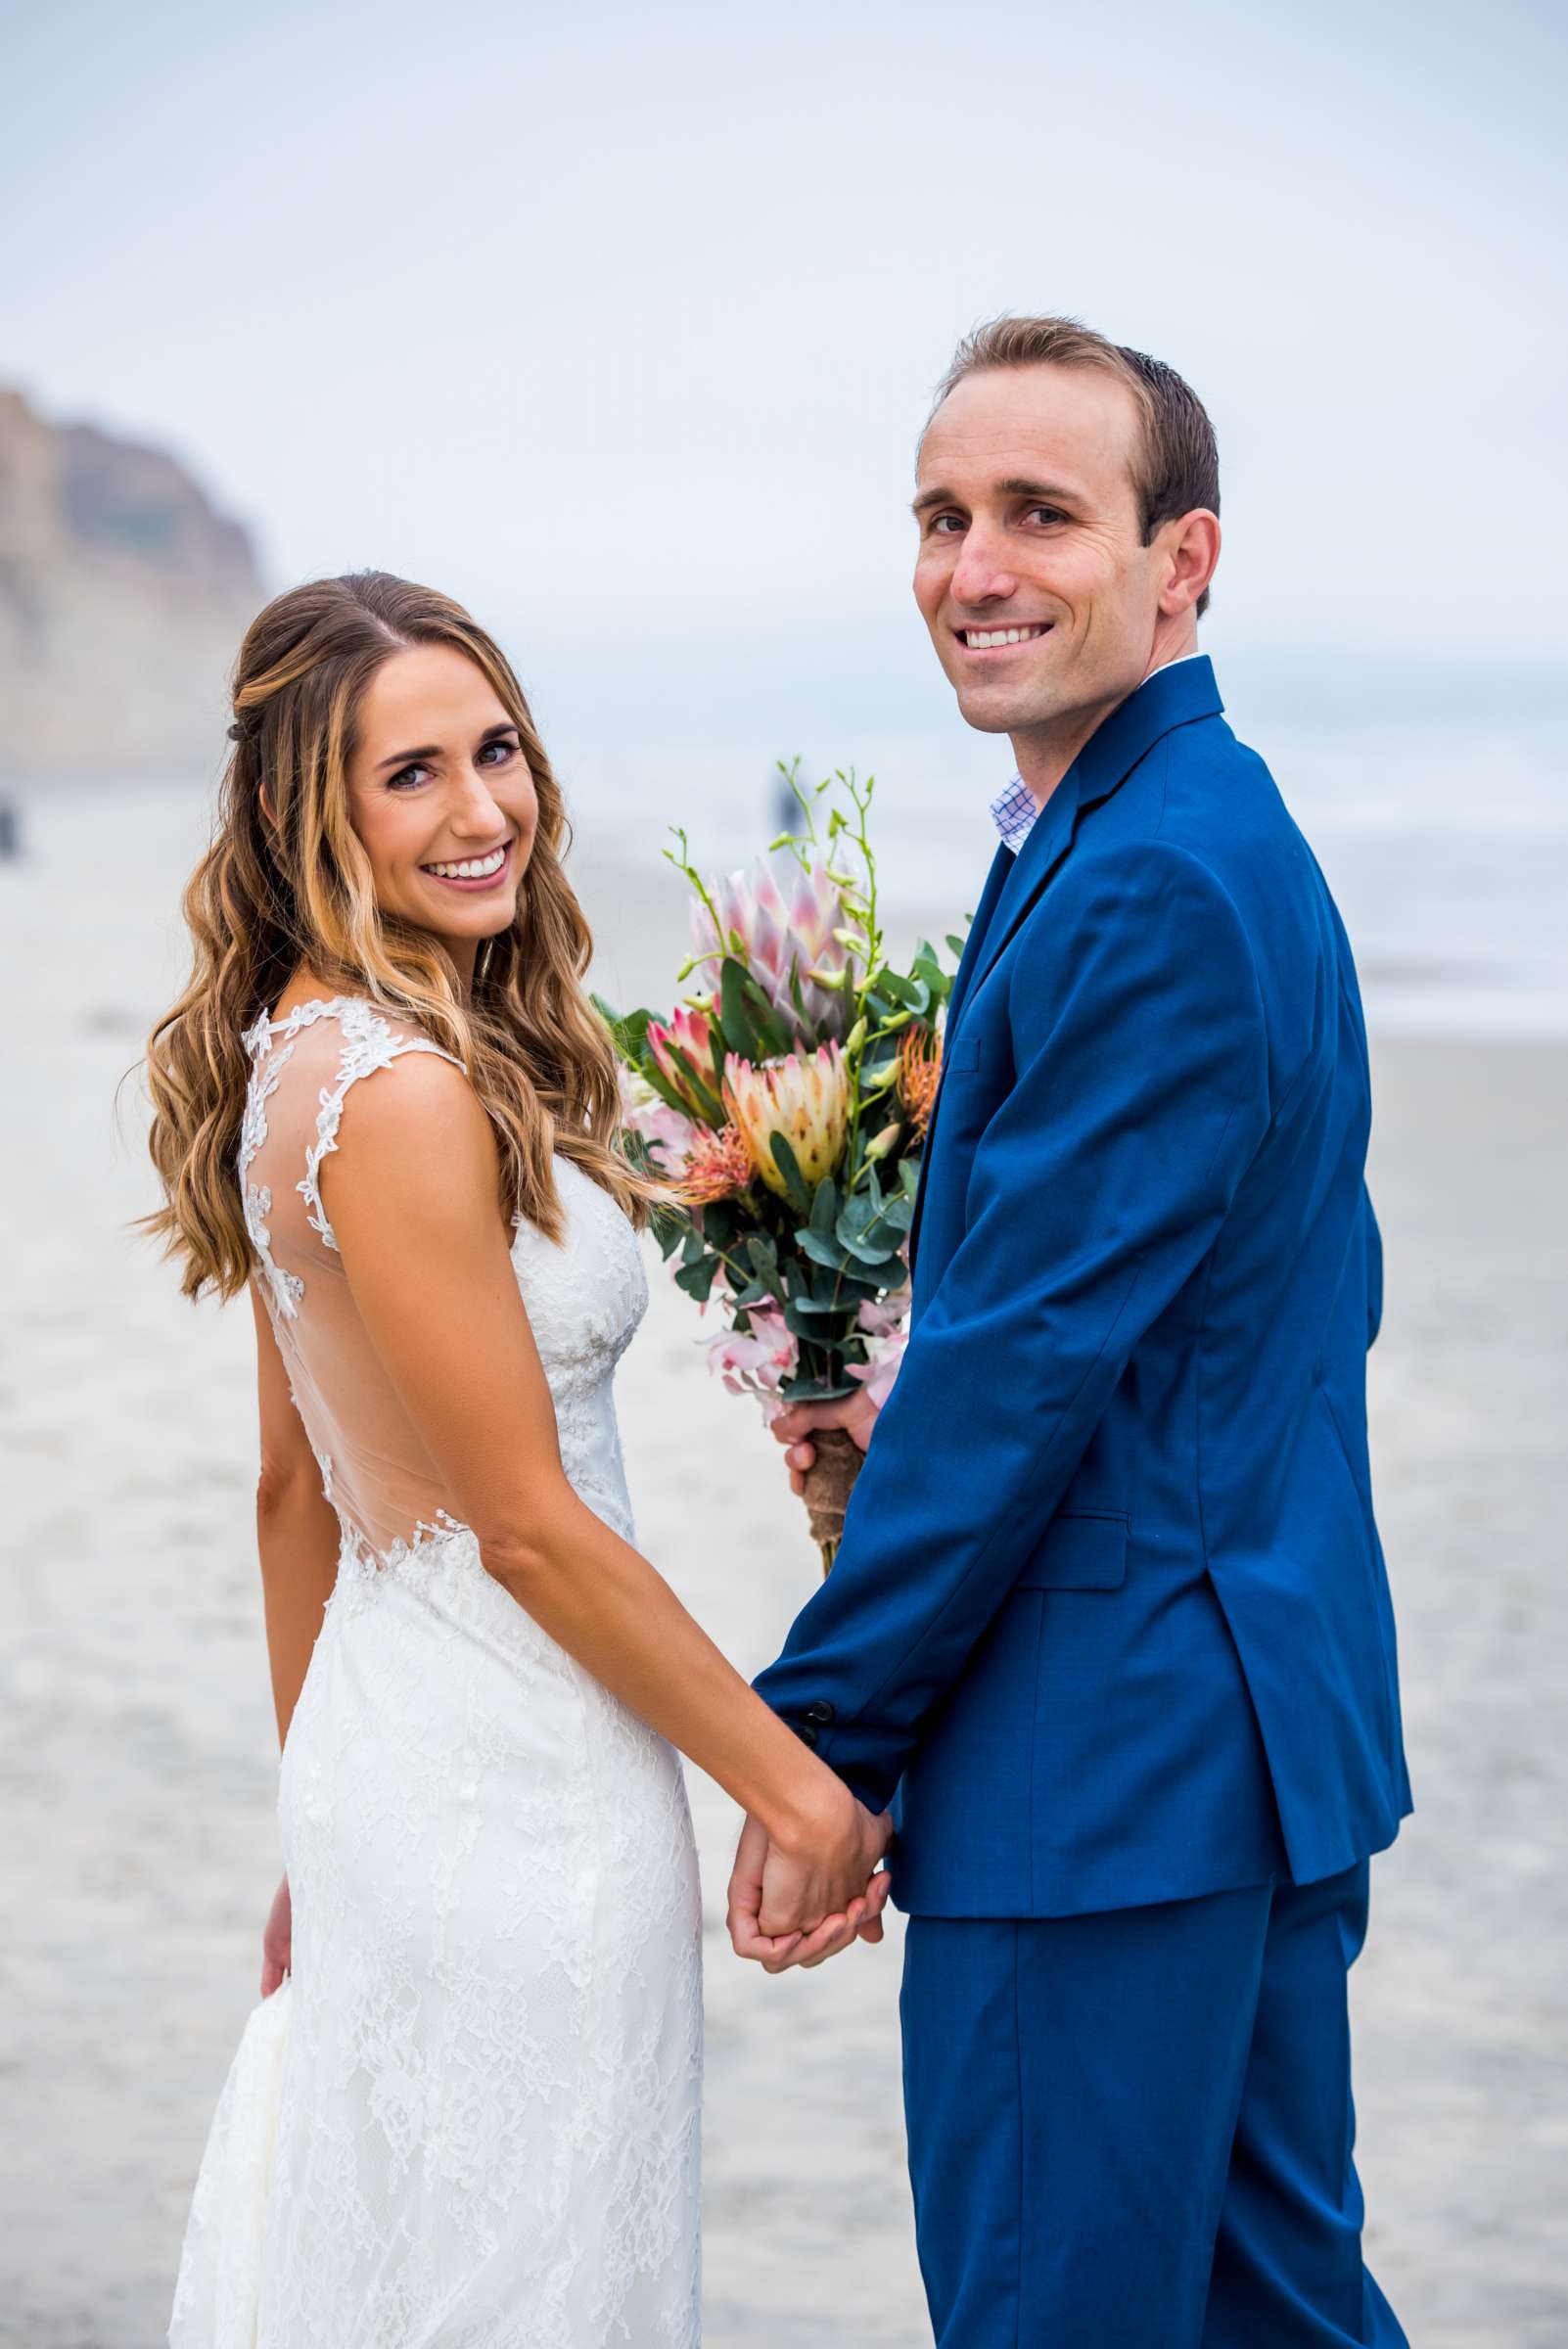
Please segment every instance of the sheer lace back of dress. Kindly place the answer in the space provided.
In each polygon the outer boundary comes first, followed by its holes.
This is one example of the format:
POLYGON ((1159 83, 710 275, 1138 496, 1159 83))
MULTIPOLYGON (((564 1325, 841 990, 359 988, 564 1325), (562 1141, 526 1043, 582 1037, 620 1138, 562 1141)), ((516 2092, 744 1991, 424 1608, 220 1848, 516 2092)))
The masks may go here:
MULTIPOLYGON (((363 1556, 381 1562, 435 1532, 454 1529, 453 1499, 376 1355, 354 1302, 321 1192, 323 1164, 337 1148, 351 1088, 366 1081, 394 1082, 397 1063, 416 1053, 457 1063, 407 1021, 362 998, 340 997, 301 1004, 280 1020, 260 1018, 245 1038, 254 1066, 239 1153, 239 1178, 261 1287, 300 1413, 349 1543, 363 1556)), ((555 1160, 568 1213, 568 1240, 558 1248, 530 1224, 518 1225, 512 1254, 556 1407, 563 1461, 574 1484, 628 1535, 609 1381, 646 1308, 646 1280, 633 1232, 615 1202, 569 1161, 555 1160)))

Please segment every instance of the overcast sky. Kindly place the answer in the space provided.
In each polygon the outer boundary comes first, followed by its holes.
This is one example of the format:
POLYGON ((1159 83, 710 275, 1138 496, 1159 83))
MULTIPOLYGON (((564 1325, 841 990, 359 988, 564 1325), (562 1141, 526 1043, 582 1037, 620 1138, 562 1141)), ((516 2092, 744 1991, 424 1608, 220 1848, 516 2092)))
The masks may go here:
POLYGON ((728 734, 758 695, 841 730, 946 710, 908 595, 910 461, 929 390, 965 326, 1004 307, 1066 310, 1177 364, 1208 402, 1221 436, 1227 538, 1209 643, 1298 677, 1344 652, 1452 690, 1456 673, 1533 693, 1563 641, 1564 11, 1548 5, 1034 8, 793 4, 768 31, 731 6, 545 11, 458 0, 445 7, 55 6, 11 14, 0 157, 7 234, 0 293, 0 368, 56 416, 83 416, 176 446, 224 504, 254 526, 271 582, 371 563, 424 577, 465 599, 574 711, 596 677, 662 731, 728 734))

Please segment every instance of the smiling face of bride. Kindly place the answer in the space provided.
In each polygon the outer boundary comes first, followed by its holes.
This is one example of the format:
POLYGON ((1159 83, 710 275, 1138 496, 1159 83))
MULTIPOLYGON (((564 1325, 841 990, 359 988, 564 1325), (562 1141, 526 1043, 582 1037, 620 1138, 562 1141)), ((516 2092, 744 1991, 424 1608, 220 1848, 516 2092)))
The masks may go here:
POLYGON ((479 944, 512 927, 540 816, 537 796, 517 725, 482 669, 451 644, 412 644, 386 660, 366 686, 358 708, 346 776, 349 819, 368 860, 379 909, 436 937, 449 953, 465 986, 471 985, 479 944))
POLYGON ((569 1156, 641 1226, 660 1188, 623 1154, 618 1058, 608 1030, 584 988, 593 939, 562 861, 571 839, 562 794, 520 684, 499 645, 451 598, 390 574, 369 572, 312 580, 276 598, 253 621, 235 664, 231 756, 220 787, 213 836, 184 895, 194 955, 188 984, 151 1036, 147 1064, 156 1108, 149 1141, 166 1197, 150 1223, 181 1258, 186 1294, 240 1295, 256 1268, 234 1164, 253 1073, 247 1037, 257 1019, 354 994, 394 1008, 463 1067, 498 1136, 501 1208, 556 1239, 566 1229, 553 1166, 569 1156))

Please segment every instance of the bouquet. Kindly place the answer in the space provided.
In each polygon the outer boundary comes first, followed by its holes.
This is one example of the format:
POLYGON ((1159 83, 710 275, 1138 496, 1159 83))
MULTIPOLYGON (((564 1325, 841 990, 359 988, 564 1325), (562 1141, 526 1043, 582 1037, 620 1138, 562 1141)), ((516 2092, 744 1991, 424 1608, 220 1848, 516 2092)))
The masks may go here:
MULTIPOLYGON (((622 1059, 623 1147, 668 1188, 652 1225, 677 1284, 704 1309, 716 1303, 725 1325, 710 1343, 710 1364, 732 1392, 757 1395, 769 1421, 790 1404, 844 1399, 864 1383, 880 1405, 891 1388, 902 1353, 909 1297, 907 1252, 920 1157, 936 1096, 950 975, 922 941, 907 971, 889 965, 880 925, 876 861, 868 831, 875 782, 841 771, 807 792, 796 765, 783 770, 804 819, 748 871, 710 883, 693 867, 684 831, 665 853, 692 885, 692 954, 675 981, 694 984, 667 1020, 645 1009, 622 1015, 596 997, 622 1059)), ((845 1431, 817 1434, 806 1499, 824 1573, 831 1567, 861 1454, 845 1431)))

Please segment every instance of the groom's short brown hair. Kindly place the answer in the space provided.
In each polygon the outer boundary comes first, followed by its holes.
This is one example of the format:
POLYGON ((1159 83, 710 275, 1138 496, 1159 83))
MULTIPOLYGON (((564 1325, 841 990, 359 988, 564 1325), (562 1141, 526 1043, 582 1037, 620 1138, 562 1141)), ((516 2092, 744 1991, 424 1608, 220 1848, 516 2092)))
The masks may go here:
MULTIPOLYGON (((963 379, 977 371, 1043 364, 1096 368, 1123 381, 1131 392, 1142 419, 1141 450, 1133 477, 1145 545, 1164 523, 1199 507, 1220 513, 1218 450, 1213 425, 1199 398, 1172 366, 1132 347, 1119 345, 1070 318, 1001 316, 978 327, 961 340, 936 396, 933 413, 963 379)), ((1200 617, 1210 602, 1207 588, 1195 608, 1200 617)))

